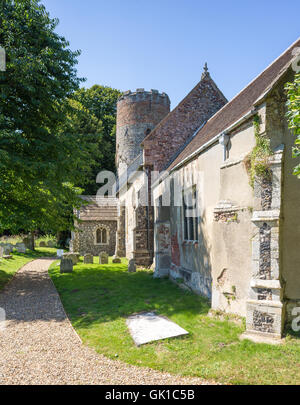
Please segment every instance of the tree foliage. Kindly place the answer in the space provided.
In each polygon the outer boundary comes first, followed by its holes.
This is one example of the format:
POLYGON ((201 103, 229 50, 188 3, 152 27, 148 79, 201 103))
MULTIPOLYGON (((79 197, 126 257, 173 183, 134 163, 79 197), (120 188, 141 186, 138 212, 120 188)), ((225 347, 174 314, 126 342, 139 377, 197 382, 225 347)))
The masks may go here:
MULTIPOLYGON (((74 107, 68 100, 79 87, 81 79, 77 78, 76 65, 79 52, 69 50, 69 43, 55 32, 58 21, 52 19, 38 0, 8 0, 0 2, 0 45, 6 49, 6 72, 0 72, 0 230, 9 229, 14 232, 20 229, 28 231, 38 228, 44 230, 60 230, 69 228, 72 224, 72 216, 70 206, 79 207, 79 190, 73 186, 84 182, 84 177, 89 171, 95 147, 82 140, 76 132, 66 128, 66 116, 70 116, 74 107)), ((89 126, 99 125, 94 122, 89 122, 89 126)))
POLYGON ((94 143, 96 148, 97 154, 95 158, 95 162, 91 167, 91 175, 86 177, 85 181, 79 184, 84 190, 84 194, 95 194, 99 186, 96 183, 96 177, 99 171, 104 170, 115 172, 115 157, 116 115, 116 108, 117 100, 121 93, 120 91, 106 86, 95 85, 88 89, 82 88, 76 92, 73 97, 77 101, 78 109, 74 111, 72 118, 74 125, 74 130, 81 134, 84 140, 88 134, 90 138, 94 143), (91 127, 91 121, 93 124, 91 127))
MULTIPOLYGON (((294 81, 287 83, 286 88, 288 96, 287 106, 288 110, 287 112, 287 116, 289 127, 293 132, 296 138, 295 141, 295 146, 293 149, 293 157, 300 157, 300 72, 295 75, 294 81)), ((295 166, 293 173, 300 179, 300 164, 295 166)))

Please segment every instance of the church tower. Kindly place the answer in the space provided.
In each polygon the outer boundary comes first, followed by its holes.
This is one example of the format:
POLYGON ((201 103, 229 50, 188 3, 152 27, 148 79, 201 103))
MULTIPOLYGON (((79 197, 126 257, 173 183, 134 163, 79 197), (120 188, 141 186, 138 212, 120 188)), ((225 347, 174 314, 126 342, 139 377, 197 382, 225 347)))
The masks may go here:
POLYGON ((143 140, 151 131, 170 111, 170 101, 167 93, 160 93, 156 90, 146 91, 142 88, 135 91, 136 92, 126 91, 119 99, 117 105, 117 122, 116 145, 116 164, 118 176, 121 176, 128 166, 142 153, 141 144, 143 140))

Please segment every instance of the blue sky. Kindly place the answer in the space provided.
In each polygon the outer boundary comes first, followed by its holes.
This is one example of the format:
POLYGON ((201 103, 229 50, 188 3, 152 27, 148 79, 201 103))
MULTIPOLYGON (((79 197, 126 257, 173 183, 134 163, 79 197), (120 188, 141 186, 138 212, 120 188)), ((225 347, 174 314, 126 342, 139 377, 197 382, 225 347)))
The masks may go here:
POLYGON ((123 91, 142 87, 147 90, 154 89, 167 92, 171 100, 171 108, 175 107, 200 79, 204 64, 207 60, 209 70, 216 83, 229 100, 234 96, 299 37, 299 26, 300 4, 299 0, 239 0, 215 1, 189 0, 41 0, 52 16, 61 20, 56 31, 68 39, 73 50, 79 49, 83 52, 79 58, 78 75, 87 79, 83 86, 89 87, 96 83, 113 87, 123 91))

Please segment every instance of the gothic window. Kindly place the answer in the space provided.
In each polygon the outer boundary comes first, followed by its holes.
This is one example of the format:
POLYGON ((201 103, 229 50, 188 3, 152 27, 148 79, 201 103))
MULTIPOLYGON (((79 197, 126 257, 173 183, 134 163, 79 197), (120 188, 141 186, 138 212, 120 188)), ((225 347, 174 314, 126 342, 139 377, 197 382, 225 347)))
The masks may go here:
POLYGON ((189 241, 198 241, 198 224, 199 222, 197 204, 197 190, 195 185, 191 187, 183 192, 183 228, 184 240, 189 241))
POLYGON ((108 236, 107 229, 105 228, 98 228, 96 231, 96 244, 107 244, 108 242, 108 236))

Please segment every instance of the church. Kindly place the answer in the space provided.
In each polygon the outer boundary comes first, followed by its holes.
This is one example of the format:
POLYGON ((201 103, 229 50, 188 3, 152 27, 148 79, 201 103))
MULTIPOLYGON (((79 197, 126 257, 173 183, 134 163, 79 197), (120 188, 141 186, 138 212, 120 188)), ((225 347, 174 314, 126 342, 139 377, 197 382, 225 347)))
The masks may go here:
MULTIPOLYGON (((295 72, 293 67, 300 48, 299 39, 230 101, 226 99, 205 66, 200 81, 171 112, 169 96, 156 90, 139 89, 123 93, 117 104, 116 162, 118 178, 116 194, 113 204, 116 210, 115 227, 107 228, 107 237, 115 241, 115 254, 135 260, 138 266, 153 267, 155 277, 168 277, 173 281, 182 283, 189 289, 210 299, 212 309, 246 317, 246 336, 254 340, 258 337, 273 340, 281 338, 286 327, 291 324, 293 308, 300 306, 300 250, 298 246, 300 238, 300 194, 299 179, 291 174, 297 161, 291 157, 294 138, 287 125, 285 84, 293 79, 295 72)), ((91 240, 98 241, 95 233, 91 240)))

